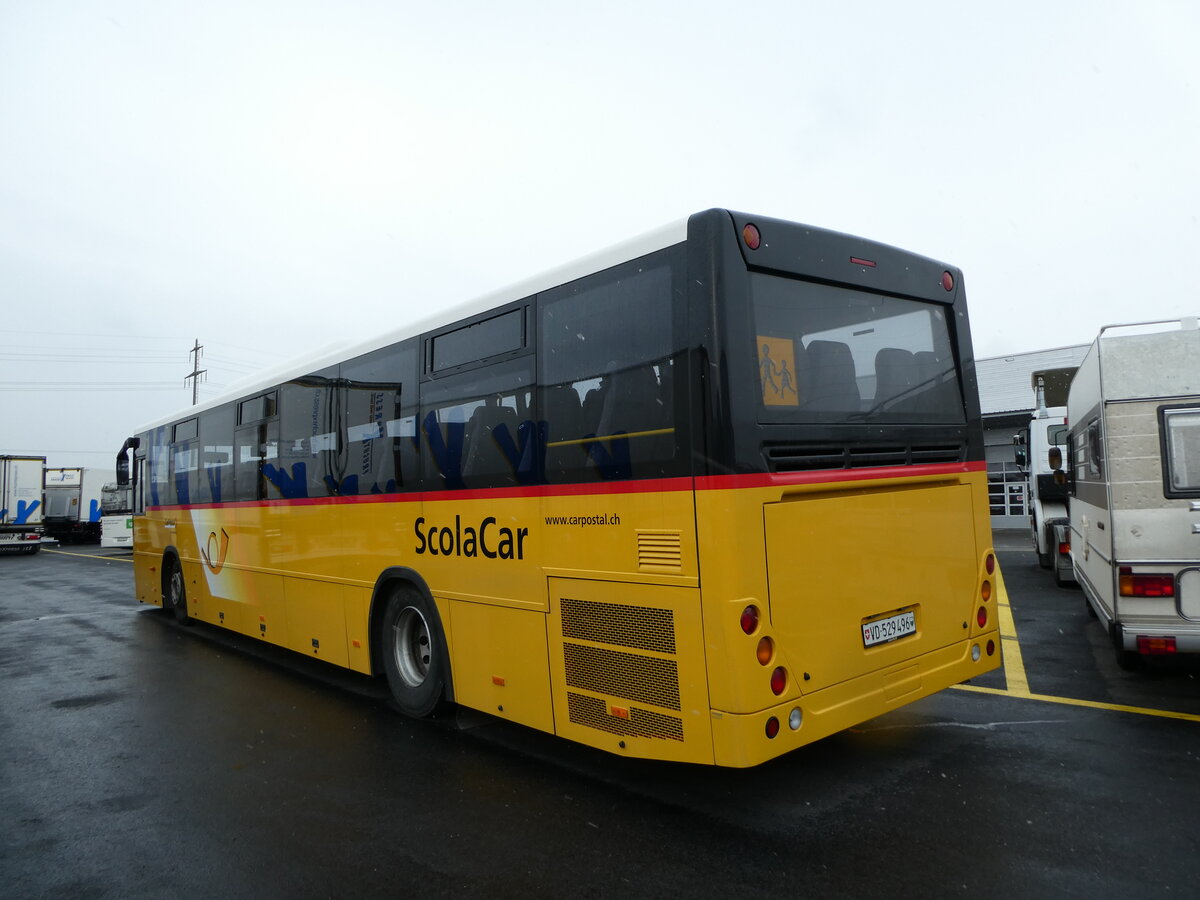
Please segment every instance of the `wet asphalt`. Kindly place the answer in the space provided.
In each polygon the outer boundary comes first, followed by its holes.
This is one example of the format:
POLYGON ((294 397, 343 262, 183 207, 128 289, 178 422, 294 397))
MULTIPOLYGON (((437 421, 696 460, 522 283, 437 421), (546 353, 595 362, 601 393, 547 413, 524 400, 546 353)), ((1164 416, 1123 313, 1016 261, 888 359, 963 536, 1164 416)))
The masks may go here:
MULTIPOLYGON (((379 683, 200 625, 187 628, 133 600, 130 556, 81 547, 0 561, 0 897, 673 897, 1188 896, 1196 893, 1193 869, 1200 841, 1200 721, 1078 705, 1072 699, 1200 715, 1196 665, 1131 675, 1117 670, 1075 593, 1056 588, 1018 543, 999 545, 1031 688, 1064 703, 953 689, 752 770, 736 771, 619 759, 473 713, 417 722, 393 712, 379 683)), ((991 673, 979 684, 1003 690, 1004 673, 991 673)))

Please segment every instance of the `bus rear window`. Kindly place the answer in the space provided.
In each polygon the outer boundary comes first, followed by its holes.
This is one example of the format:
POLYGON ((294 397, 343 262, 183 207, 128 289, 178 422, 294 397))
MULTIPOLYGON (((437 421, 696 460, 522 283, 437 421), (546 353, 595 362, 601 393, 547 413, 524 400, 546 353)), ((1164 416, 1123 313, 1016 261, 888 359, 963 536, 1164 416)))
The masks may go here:
POLYGON ((965 416, 947 319, 948 311, 943 306, 758 273, 750 273, 760 390, 760 422, 832 421, 931 424, 962 424, 965 416))

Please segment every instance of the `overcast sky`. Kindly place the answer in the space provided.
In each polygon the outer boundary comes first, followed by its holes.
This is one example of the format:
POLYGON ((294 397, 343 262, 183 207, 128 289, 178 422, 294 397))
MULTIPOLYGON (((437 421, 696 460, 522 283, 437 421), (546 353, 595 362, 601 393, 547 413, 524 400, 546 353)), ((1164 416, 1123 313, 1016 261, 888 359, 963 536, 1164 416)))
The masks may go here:
POLYGON ((692 2, 253 2, 0 0, 0 452, 48 455, 50 465, 110 466, 124 437, 140 425, 189 404, 192 341, 205 345, 203 400, 256 369, 337 341, 363 339, 713 205, 857 233, 952 263, 964 270, 978 356, 994 356, 1088 342, 1104 324, 1200 314, 1200 5, 1193 2, 819 3, 807 0, 692 2))

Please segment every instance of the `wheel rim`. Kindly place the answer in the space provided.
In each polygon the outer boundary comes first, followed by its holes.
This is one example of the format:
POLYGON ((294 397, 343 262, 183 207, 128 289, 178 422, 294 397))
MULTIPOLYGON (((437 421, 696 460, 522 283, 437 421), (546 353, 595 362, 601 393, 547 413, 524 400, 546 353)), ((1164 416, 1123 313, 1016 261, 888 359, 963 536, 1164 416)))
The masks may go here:
POLYGON ((170 604, 173 608, 177 608, 181 605, 181 601, 183 594, 183 584, 182 573, 178 568, 174 568, 170 574, 169 583, 169 600, 170 604))
POLYGON ((429 629, 425 619, 418 609, 410 606, 401 611, 394 628, 395 632, 394 649, 396 667, 403 681, 411 687, 418 687, 424 683, 429 670, 432 649, 429 629))

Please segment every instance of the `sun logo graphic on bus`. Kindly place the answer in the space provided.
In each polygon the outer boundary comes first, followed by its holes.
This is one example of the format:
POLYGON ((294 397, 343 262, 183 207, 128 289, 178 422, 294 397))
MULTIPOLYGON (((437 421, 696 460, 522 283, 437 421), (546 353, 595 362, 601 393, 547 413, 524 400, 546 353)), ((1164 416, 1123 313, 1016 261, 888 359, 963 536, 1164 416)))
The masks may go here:
POLYGON ((230 539, 228 533, 222 528, 219 537, 215 531, 209 534, 205 547, 201 548, 201 554, 208 568, 215 574, 219 573, 223 567, 227 553, 230 539))

